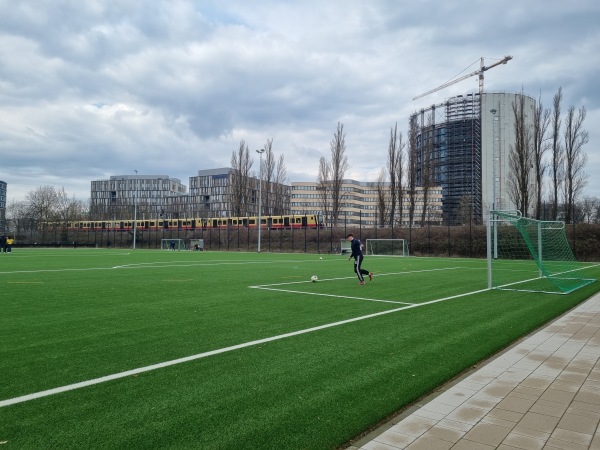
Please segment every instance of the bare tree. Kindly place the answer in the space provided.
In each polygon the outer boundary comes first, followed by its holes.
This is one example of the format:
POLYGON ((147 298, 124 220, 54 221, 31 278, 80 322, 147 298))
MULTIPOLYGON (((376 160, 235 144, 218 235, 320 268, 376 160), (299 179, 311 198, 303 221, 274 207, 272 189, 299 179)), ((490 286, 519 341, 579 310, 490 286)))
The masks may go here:
MULTIPOLYGON (((378 176, 376 183, 376 191, 377 199, 376 197, 377 207, 377 222, 380 226, 384 226, 388 221, 388 216, 391 215, 392 207, 393 203, 388 201, 388 195, 385 184, 385 170, 382 168, 378 176)), ((389 191, 389 195, 392 195, 393 191, 389 191)))
POLYGON ((37 221, 46 222, 53 222, 59 220, 58 211, 59 204, 57 191, 55 187, 46 185, 47 186, 41 186, 32 191, 27 194, 26 199, 28 206, 30 216, 37 221))
POLYGON ((275 196, 273 213, 279 215, 284 214, 287 210, 289 206, 289 195, 286 190, 287 180, 287 173, 283 154, 281 154, 276 165, 274 182, 275 184, 275 196))
POLYGON ((321 157, 319 161, 318 184, 318 192, 325 222, 330 224, 331 220, 331 197, 332 193, 331 172, 330 164, 325 157, 321 157))
POLYGON ((542 104, 540 95, 538 102, 534 110, 534 125, 533 134, 534 156, 534 166, 536 182, 536 193, 535 218, 540 220, 542 215, 542 191, 544 175, 547 168, 543 158, 544 154, 549 148, 546 141, 546 137, 550 121, 550 115, 551 113, 549 109, 544 109, 542 104))
POLYGON ((552 124, 551 138, 552 140, 552 150, 550 170, 551 170, 552 186, 552 195, 553 193, 551 216, 553 220, 557 220, 558 216, 558 204, 559 198, 558 194, 562 183, 563 173, 563 164, 564 154, 563 149, 560 143, 561 115, 562 87, 559 88, 553 99, 552 124))
POLYGON ((425 226, 429 207, 429 193, 434 184, 435 162, 434 154, 435 148, 435 128, 431 114, 427 120, 427 132, 421 149, 421 160, 420 169, 423 207, 421 213, 421 226, 425 226))
POLYGON ((347 170, 349 166, 345 154, 346 149, 345 138, 345 134, 342 123, 338 122, 336 131, 330 144, 331 158, 330 164, 331 176, 331 212, 333 224, 337 224, 341 207, 343 201, 342 188, 343 181, 347 170))
POLYGON ((17 236, 24 232, 31 231, 35 228, 35 221, 31 214, 31 209, 26 201, 17 201, 13 200, 7 205, 6 214, 7 224, 11 224, 17 236))
POLYGON ((401 132, 398 135, 397 156, 396 160, 397 164, 396 173, 397 180, 396 183, 396 187, 398 203, 397 202, 398 208, 398 225, 402 226, 403 221, 405 186, 405 152, 406 144, 403 140, 403 136, 401 132))
POLYGON ((586 115, 586 110, 584 106, 580 107, 576 115, 575 111, 575 107, 571 106, 567 113, 564 134, 564 140, 565 150, 564 154, 565 168, 565 222, 569 223, 573 221, 575 217, 575 207, 577 198, 581 193, 587 182, 588 177, 583 171, 587 163, 587 155, 583 151, 583 146, 589 142, 589 133, 582 128, 586 115))
POLYGON ((85 218, 88 214, 87 208, 84 202, 77 200, 74 196, 69 198, 63 187, 61 189, 56 191, 57 207, 56 211, 57 219, 64 224, 70 221, 81 220, 85 218))
POLYGON ((525 115, 525 95, 520 95, 512 105, 512 109, 514 117, 515 145, 510 145, 509 160, 509 176, 507 181, 509 197, 523 215, 527 215, 530 207, 531 195, 531 183, 532 169, 534 162, 534 150, 532 144, 532 135, 531 128, 526 124, 525 115))
POLYGON ((272 148, 273 139, 268 139, 264 147, 265 152, 263 160, 262 175, 263 188, 262 193, 262 210, 268 215, 272 215, 273 211, 272 202, 273 181, 276 165, 275 157, 272 148))
POLYGON ((231 177, 231 188, 230 199, 232 215, 237 217, 248 215, 251 211, 250 205, 251 201, 250 171, 254 162, 250 158, 248 147, 244 140, 241 140, 237 152, 232 152, 231 164, 232 168, 231 177))
POLYGON ((600 211, 600 198, 587 196, 584 197, 580 207, 583 217, 583 221, 587 223, 593 223, 597 222, 598 214, 600 211))
POLYGON ((409 226, 412 227, 414 220, 414 215, 416 203, 416 175, 418 152, 417 144, 418 128, 416 116, 411 117, 408 140, 408 150, 407 157, 408 155, 407 168, 407 184, 409 207, 408 213, 409 217, 409 226))
POLYGON ((458 210, 458 214, 460 221, 460 225, 465 225, 469 223, 471 219, 472 213, 472 199, 470 194, 466 194, 461 196, 459 201, 458 210))
POLYGON ((394 127, 390 130, 390 138, 388 148, 388 156, 387 167, 390 184, 389 188, 390 192, 389 223, 392 227, 397 216, 398 220, 400 224, 402 224, 403 197, 404 193, 403 180, 404 176, 403 159, 405 144, 402 139, 402 133, 397 132, 397 122, 394 127))

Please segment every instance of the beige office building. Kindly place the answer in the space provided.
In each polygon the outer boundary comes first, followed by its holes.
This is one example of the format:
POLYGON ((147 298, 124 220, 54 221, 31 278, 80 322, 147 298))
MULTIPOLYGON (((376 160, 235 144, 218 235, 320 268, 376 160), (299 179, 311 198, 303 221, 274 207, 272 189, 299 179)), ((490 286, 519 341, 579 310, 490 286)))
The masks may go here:
MULTIPOLYGON (((362 182, 354 180, 342 180, 340 213, 338 219, 339 223, 367 226, 383 226, 381 219, 377 182, 362 182)), ((332 206, 324 203, 323 194, 318 188, 318 182, 293 182, 291 193, 291 214, 318 214, 325 223, 329 224, 331 220, 329 212, 332 206)), ((415 207, 413 218, 413 225, 421 223, 423 215, 423 207, 426 211, 425 223, 439 225, 443 222, 442 205, 442 188, 437 186, 429 189, 427 205, 424 205, 422 188, 417 188, 415 207)), ((402 226, 409 226, 409 197, 406 193, 403 200, 402 226)), ((383 188, 387 206, 389 209, 389 184, 384 184, 383 188)), ((395 223, 400 223, 400 218, 398 213, 395 223)))

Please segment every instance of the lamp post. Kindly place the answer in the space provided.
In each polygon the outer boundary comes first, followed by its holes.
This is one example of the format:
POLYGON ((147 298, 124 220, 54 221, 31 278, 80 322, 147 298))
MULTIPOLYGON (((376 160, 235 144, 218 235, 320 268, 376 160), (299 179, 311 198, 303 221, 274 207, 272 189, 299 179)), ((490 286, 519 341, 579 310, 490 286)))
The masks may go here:
MULTIPOLYGON (((496 127, 497 115, 496 117, 497 109, 491 109, 490 111, 493 115, 493 127, 492 134, 493 138, 492 153, 492 174, 493 178, 492 195, 492 210, 496 210, 497 207, 500 207, 500 202, 497 202, 497 188, 496 183, 497 185, 496 148, 496 127)), ((493 226, 494 226, 493 253, 493 258, 497 259, 498 252, 497 247, 497 225, 495 222, 493 226)), ((493 218, 490 211, 490 220, 494 219, 493 218)))
POLYGON ((492 188, 492 209, 496 208, 497 193, 496 190, 496 178, 497 174, 496 161, 496 115, 497 109, 491 109, 490 111, 493 116, 493 125, 492 134, 493 138, 492 149, 492 183, 493 181, 492 188))
POLYGON ((136 247, 136 241, 137 219, 137 177, 138 171, 134 170, 136 175, 136 179, 134 180, 135 184, 134 197, 134 213, 133 232, 133 248, 135 251, 136 247))
POLYGON ((265 151, 264 149, 260 149, 255 151, 259 154, 259 194, 258 217, 258 237, 257 252, 260 253, 261 251, 261 223, 262 201, 262 155, 265 151))

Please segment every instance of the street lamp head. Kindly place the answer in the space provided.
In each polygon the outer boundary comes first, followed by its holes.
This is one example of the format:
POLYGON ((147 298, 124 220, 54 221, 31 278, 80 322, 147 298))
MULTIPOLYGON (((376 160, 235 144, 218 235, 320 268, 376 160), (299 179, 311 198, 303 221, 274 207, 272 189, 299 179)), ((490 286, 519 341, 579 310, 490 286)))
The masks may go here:
POLYGON ((265 152, 265 149, 259 149, 255 151, 261 155, 265 152))
POLYGON ((490 111, 492 114, 496 114, 497 110, 495 109, 491 109, 490 111))

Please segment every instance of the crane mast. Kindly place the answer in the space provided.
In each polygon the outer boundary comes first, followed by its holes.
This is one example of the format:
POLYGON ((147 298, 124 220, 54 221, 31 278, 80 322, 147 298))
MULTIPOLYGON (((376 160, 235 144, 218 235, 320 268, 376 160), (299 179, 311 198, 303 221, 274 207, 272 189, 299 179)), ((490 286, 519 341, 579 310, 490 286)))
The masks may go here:
POLYGON ((484 72, 492 68, 502 64, 505 64, 513 58, 510 55, 505 57, 501 60, 496 62, 488 66, 484 66, 484 59, 482 56, 480 59, 480 69, 448 82, 445 83, 433 89, 419 95, 415 96, 412 100, 418 99, 443 89, 449 86, 464 80, 473 76, 478 76, 479 82, 479 91, 480 95, 483 94, 484 82, 484 72))

